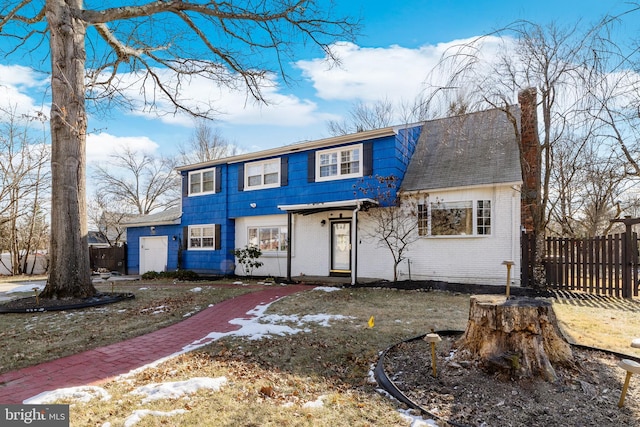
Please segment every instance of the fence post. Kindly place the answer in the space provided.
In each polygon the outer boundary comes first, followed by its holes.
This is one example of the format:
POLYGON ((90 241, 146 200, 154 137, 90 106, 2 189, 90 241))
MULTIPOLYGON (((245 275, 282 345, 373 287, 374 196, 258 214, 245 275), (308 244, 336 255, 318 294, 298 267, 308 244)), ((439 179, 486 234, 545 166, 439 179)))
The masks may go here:
POLYGON ((623 298, 632 298, 634 293, 633 288, 633 279, 635 275, 633 271, 635 257, 633 253, 633 244, 632 240, 633 238, 632 225, 640 223, 640 218, 633 218, 627 216, 623 219, 612 219, 611 222, 622 222, 625 226, 625 238, 623 250, 623 285, 622 294, 623 298))

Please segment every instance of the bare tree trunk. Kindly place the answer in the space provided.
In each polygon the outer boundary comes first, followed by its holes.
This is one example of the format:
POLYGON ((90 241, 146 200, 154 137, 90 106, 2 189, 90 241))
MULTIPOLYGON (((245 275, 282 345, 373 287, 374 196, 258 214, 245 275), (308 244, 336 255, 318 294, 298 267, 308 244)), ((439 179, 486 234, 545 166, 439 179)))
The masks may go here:
POLYGON ((46 13, 50 34, 50 43, 52 67, 52 99, 51 116, 52 158, 51 162, 52 186, 51 240, 50 245, 51 267, 48 283, 42 294, 42 298, 63 298, 92 296, 96 291, 91 282, 90 265, 87 236, 85 167, 86 133, 85 86, 84 82, 86 53, 84 43, 86 29, 84 23, 72 16, 71 8, 82 9, 82 0, 46 0, 46 13))
POLYGON ((18 232, 17 227, 18 209, 19 205, 17 183, 14 183, 14 186, 11 191, 10 232, 10 246, 11 268, 11 275, 20 275, 20 251, 18 243, 18 232))

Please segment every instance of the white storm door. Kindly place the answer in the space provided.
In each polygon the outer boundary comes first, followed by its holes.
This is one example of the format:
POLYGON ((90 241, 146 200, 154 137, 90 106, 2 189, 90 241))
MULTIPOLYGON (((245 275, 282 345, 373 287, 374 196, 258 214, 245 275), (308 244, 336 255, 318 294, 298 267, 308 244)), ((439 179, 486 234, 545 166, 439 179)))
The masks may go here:
POLYGON ((331 222, 331 273, 349 273, 351 270, 351 222, 331 222))
POLYGON ((144 274, 145 272, 152 271, 161 272, 166 271, 168 254, 168 236, 157 236, 153 237, 140 237, 140 269, 139 274, 144 274))

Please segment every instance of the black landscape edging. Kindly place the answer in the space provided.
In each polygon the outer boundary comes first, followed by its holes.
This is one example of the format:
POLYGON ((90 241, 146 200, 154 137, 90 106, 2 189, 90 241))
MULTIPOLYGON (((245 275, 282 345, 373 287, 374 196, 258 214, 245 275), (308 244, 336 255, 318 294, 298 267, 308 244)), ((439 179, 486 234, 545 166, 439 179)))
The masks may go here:
MULTIPOLYGON (((369 288, 373 287, 399 289, 402 290, 423 290, 427 291, 438 290, 463 293, 468 294, 506 294, 506 285, 486 285, 448 282, 431 280, 406 280, 404 281, 380 281, 364 283, 348 284, 343 285, 346 288, 369 288)), ((551 291, 544 289, 539 290, 531 288, 518 286, 510 286, 510 295, 516 296, 537 297, 553 297, 554 295, 551 291)))
MULTIPOLYGON (((427 334, 422 335, 404 340, 389 347, 382 352, 374 369, 374 376, 379 385, 396 399, 413 409, 420 411, 421 413, 438 421, 446 423, 454 427, 469 427, 469 426, 444 419, 433 414, 407 397, 395 384, 388 376, 384 369, 384 358, 389 351, 398 345, 423 339, 427 334)), ((621 359, 629 359, 640 363, 640 357, 633 356, 604 349, 577 344, 568 343, 573 347, 584 350, 597 351, 617 357, 621 359)), ((462 335, 465 331, 445 330, 435 332, 439 335, 444 336, 462 335)))
MULTIPOLYGON (((444 419, 431 413, 421 406, 409 399, 395 384, 388 376, 384 369, 384 359, 386 355, 391 349, 400 344, 420 340, 424 338, 427 334, 423 334, 400 342, 389 347, 382 352, 374 369, 374 376, 379 385, 396 399, 413 409, 420 411, 420 413, 438 421, 443 422, 455 427, 467 427, 467 426, 444 419)), ((442 336, 462 335, 464 331, 449 330, 445 330, 436 332, 442 336)))
POLYGON ((93 297, 87 298, 85 302, 75 304, 61 305, 46 307, 20 307, 22 308, 14 307, 5 307, 0 304, 0 314, 9 313, 37 313, 53 311, 60 311, 84 308, 88 308, 103 305, 114 303, 135 298, 134 293, 119 293, 117 294, 101 294, 97 297, 93 297), (109 295, 109 297, 104 297, 104 295, 109 295))

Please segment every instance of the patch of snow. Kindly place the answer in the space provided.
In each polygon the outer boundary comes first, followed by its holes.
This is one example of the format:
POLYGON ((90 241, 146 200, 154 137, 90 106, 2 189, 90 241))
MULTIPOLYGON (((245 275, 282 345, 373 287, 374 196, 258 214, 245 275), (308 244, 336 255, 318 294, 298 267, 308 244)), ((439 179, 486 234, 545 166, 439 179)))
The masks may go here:
POLYGON ((370 367, 370 369, 367 376, 367 382, 370 384, 377 384, 377 380, 375 378, 375 371, 374 373, 375 368, 375 364, 371 364, 370 367))
POLYGON ((44 283, 30 283, 20 286, 18 286, 12 289, 5 292, 5 293, 10 294, 8 293, 29 292, 33 292, 34 288, 38 288, 39 291, 43 289, 44 289, 45 285, 44 283))
POLYGON ((153 308, 149 308, 141 310, 141 312, 147 312, 153 310, 155 310, 150 314, 157 314, 167 311, 163 309, 167 308, 166 307, 165 305, 161 305, 153 308))
POLYGON ((167 412, 163 411, 143 410, 137 410, 133 412, 133 414, 126 418, 124 424, 125 427, 131 427, 140 422, 143 417, 151 415, 152 416, 174 416, 180 414, 186 413, 187 411, 183 409, 177 409, 167 412))
POLYGON ((139 288, 139 290, 148 290, 148 288, 146 287, 141 287, 143 288, 139 288))
POLYGON ((219 391, 221 387, 227 383, 226 377, 213 378, 203 377, 196 377, 185 381, 148 384, 134 389, 130 394, 139 395, 147 395, 141 402, 145 403, 156 400, 165 399, 177 399, 189 394, 193 394, 202 389, 209 389, 215 391, 219 391))
POLYGON ((243 285, 245 284, 241 281, 237 281, 232 283, 235 285, 243 285))
POLYGON ((410 422, 410 427, 439 427, 435 420, 431 419, 425 419, 419 416, 413 415, 410 410, 398 410, 401 416, 409 422, 410 422))
POLYGON ((323 402, 326 397, 327 396, 320 396, 314 401, 306 402, 303 406, 303 408, 321 408, 324 406, 324 402, 323 402))
POLYGON ((107 401, 111 399, 111 396, 104 388, 95 386, 80 386, 76 387, 72 387, 43 392, 35 396, 25 400, 23 404, 48 404, 62 399, 69 400, 73 400, 81 402, 89 402, 95 398, 99 398, 103 401, 107 401))
POLYGON ((343 290, 341 289, 343 288, 324 286, 317 286, 319 287, 315 287, 313 290, 317 291, 332 292, 343 290))
POLYGON ((200 287, 197 287, 190 289, 190 291, 195 293, 203 291, 202 290, 202 288, 200 287))
MULTIPOLYGON (((200 348, 226 336, 232 336, 247 337, 251 340, 257 340, 262 339, 271 335, 279 335, 294 334, 302 332, 309 332, 309 329, 302 329, 292 328, 287 326, 274 324, 272 322, 287 320, 291 321, 295 317, 283 316, 265 316, 264 314, 269 307, 271 303, 259 305, 247 312, 246 317, 229 320, 229 324, 238 325, 241 327, 235 331, 225 332, 212 332, 203 337, 188 344, 179 351, 175 353, 121 375, 117 379, 121 381, 144 370, 158 365, 177 356, 200 348), (263 323, 270 320, 272 323, 263 323)), ((332 319, 344 319, 349 317, 342 316, 320 315, 308 315, 298 319, 296 316, 294 322, 301 322, 300 327, 304 324, 303 320, 319 322, 322 326, 328 326, 328 321, 332 319)))

